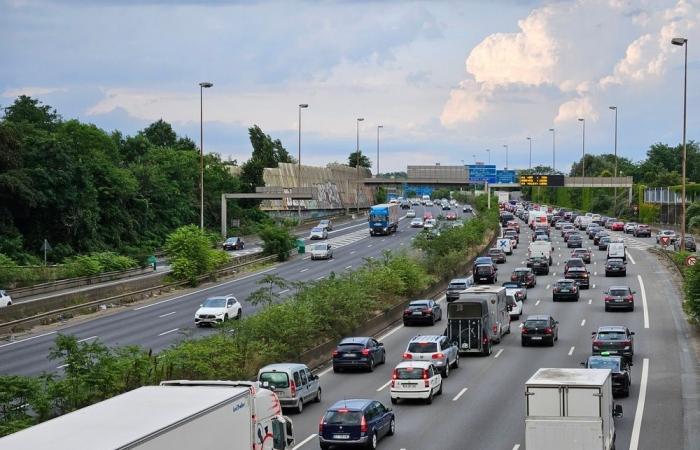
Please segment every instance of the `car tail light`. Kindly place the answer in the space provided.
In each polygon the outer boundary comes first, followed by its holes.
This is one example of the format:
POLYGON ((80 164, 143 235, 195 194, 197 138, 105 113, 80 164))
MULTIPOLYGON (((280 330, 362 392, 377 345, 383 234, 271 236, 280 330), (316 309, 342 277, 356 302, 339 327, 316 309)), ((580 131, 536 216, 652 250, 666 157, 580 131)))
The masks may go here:
POLYGON ((493 325, 492 328, 492 332, 495 333, 498 331, 497 325, 493 325))
POLYGON ((554 292, 559 292, 560 288, 557 286, 558 287, 554 287, 554 292))
POLYGON ((631 345, 631 341, 630 340, 626 340, 621 342, 624 346, 629 347, 631 345))
POLYGON ((429 373, 427 369, 423 369, 422 373, 422 377, 425 381, 426 380, 429 378, 429 373))
POLYGON ((487 344, 489 339, 488 336, 484 336, 483 339, 483 344, 487 344))
POLYGON ((523 326, 521 329, 521 334, 528 334, 528 330, 527 328, 523 326))
POLYGON ((296 385, 293 379, 292 381, 291 379, 290 384, 291 392, 291 396, 294 397, 296 396, 296 389, 297 391, 296 385))
POLYGON ((324 416, 323 415, 320 419, 318 427, 318 434, 321 435, 323 434, 324 418, 324 416))
POLYGON ((511 275, 511 281, 515 281, 517 280, 517 276, 515 275, 511 275))
POLYGON ((368 356, 370 352, 370 350, 368 349, 363 349, 362 348, 361 353, 364 356, 368 356))
POLYGON ((432 308, 425 308, 421 311, 424 313, 432 313, 432 308))
POLYGON ((334 350, 332 354, 333 357, 337 357, 339 355, 339 351, 338 350, 334 350))
POLYGON ((403 359, 412 359, 412 354, 407 352, 406 351, 403 355, 403 359))
POLYGON ((573 292, 576 293, 578 291, 578 287, 574 286, 573 288, 573 292))
POLYGON ((361 419, 360 428, 361 433, 366 433, 368 432, 368 428, 366 419, 364 415, 363 415, 361 419))
POLYGON ((602 344, 602 342, 597 340, 594 340, 592 345, 594 350, 599 349, 599 348, 602 344))
POLYGON ((398 373, 396 369, 395 368, 392 372, 392 380, 394 380, 398 379, 398 373))
POLYGON ((606 302, 609 302, 613 300, 613 297, 608 295, 607 294, 604 298, 605 303, 606 302))
POLYGON ((629 295, 625 297, 627 299, 625 300, 632 301, 633 301, 633 296, 631 295, 629 295))
POLYGON ((403 313, 405 315, 409 315, 413 312, 409 309, 405 309, 403 313))
POLYGON ((546 327, 544 330, 545 334, 552 334, 552 328, 550 327, 546 327))
POLYGON ((432 354, 432 359, 441 359, 445 357, 445 355, 443 353, 439 352, 437 353, 432 354))

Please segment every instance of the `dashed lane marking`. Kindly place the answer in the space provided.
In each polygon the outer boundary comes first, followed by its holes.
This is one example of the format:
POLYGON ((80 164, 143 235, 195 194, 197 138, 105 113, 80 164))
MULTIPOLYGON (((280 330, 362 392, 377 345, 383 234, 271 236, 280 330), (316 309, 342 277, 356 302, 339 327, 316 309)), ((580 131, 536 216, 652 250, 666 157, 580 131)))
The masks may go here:
POLYGON ((98 336, 94 335, 96 336, 93 336, 78 340, 77 342, 80 343, 84 342, 97 338, 98 336))
POLYGON ((634 419, 633 428, 630 440, 630 450, 636 450, 638 449, 643 413, 645 402, 647 388, 649 365, 649 359, 644 357, 643 362, 638 401, 634 419))
POLYGON ((540 300, 537 300, 535 304, 535 306, 538 306, 540 304, 540 300))
POLYGON ((583 319, 581 322, 580 326, 583 327, 585 325, 586 321, 586 319, 583 319))
POLYGON ((291 449, 293 450, 297 450, 309 442, 316 437, 317 437, 317 434, 315 433, 309 436, 291 449))
POLYGON ((568 354, 568 356, 571 356, 573 354, 575 347, 576 346, 572 346, 569 351, 568 354))
POLYGON ((162 336, 175 332, 179 330, 179 328, 174 328, 176 329, 172 329, 159 334, 158 335, 158 336, 162 336))
POLYGON ((305 269, 301 269, 300 272, 301 273, 305 272, 309 270, 309 268, 303 268, 305 269))
POLYGON ((460 399, 464 394, 465 393, 467 392, 468 388, 464 387, 466 388, 461 389, 458 394, 454 397, 453 397, 452 401, 456 401, 460 399))
POLYGON ((173 312, 166 313, 158 316, 159 318, 163 318, 171 315, 176 314, 176 311, 171 311, 173 312))
POLYGON ((375 390, 378 392, 382 391, 383 390, 387 387, 388 387, 392 380, 390 380, 375 390))
POLYGON ((649 314, 648 310, 646 294, 643 281, 641 275, 637 275, 640 286, 640 290, 642 298, 643 308, 644 324, 644 328, 649 328, 649 314))
POLYGON ((503 352, 504 349, 501 349, 495 354, 494 359, 498 358, 503 352))
POLYGON ((35 336, 20 340, 16 341, 14 341, 1 345, 0 344, 0 348, 20 343, 28 341, 47 336, 54 334, 56 334, 56 330, 51 332, 35 336))

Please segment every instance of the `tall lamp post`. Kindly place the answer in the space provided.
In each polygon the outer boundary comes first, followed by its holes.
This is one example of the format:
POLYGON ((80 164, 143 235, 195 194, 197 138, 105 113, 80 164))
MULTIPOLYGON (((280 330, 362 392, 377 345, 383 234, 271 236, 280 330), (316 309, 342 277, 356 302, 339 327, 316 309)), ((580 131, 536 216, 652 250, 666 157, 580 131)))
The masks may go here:
POLYGON ((582 122, 583 129, 582 127, 582 177, 585 177, 585 118, 578 118, 578 122, 582 122))
MULTIPOLYGON (((298 107, 298 166, 297 183, 297 187, 300 188, 302 183, 301 166, 301 122, 302 118, 301 114, 301 110, 308 108, 309 104, 299 104, 298 107)), ((301 201, 302 200, 298 199, 298 210, 299 220, 301 221, 302 212, 301 207, 301 201)))
POLYGON ((376 169, 376 177, 379 177, 379 141, 380 131, 383 127, 383 125, 378 125, 377 128, 377 150, 376 169))
MULTIPOLYGON (((617 177, 618 160, 617 155, 617 140, 618 118, 618 110, 617 106, 609 106, 609 109, 615 111, 614 139, 614 177, 617 177)), ((616 209, 617 207, 617 185, 615 185, 614 190, 614 209, 613 214, 617 213, 616 209)))
POLYGON ((680 250, 685 251, 686 212, 686 130, 687 108, 687 62, 688 46, 686 38, 673 38, 671 42, 673 45, 684 46, 685 53, 684 60, 684 83, 683 106, 683 142, 682 165, 682 173, 681 212, 681 239, 680 250))
POLYGON ((509 149, 508 144, 504 144, 503 146, 505 149, 506 153, 506 157, 505 170, 509 169, 508 168, 508 151, 509 149))
POLYGON ((214 83, 208 82, 199 82, 200 90, 200 229, 204 230, 204 160, 203 153, 204 155, 203 146, 203 89, 212 87, 214 83))
POLYGON ((556 148, 555 141, 556 133, 554 128, 551 128, 548 130, 552 132, 552 143, 553 159, 552 172, 556 171, 555 164, 555 152, 556 148))
POLYGON ((532 138, 530 137, 525 138, 529 141, 529 169, 532 169, 532 138))
POLYGON ((360 182, 360 169, 359 171, 360 164, 360 160, 359 137, 359 125, 361 121, 364 121, 364 118, 357 118, 356 121, 356 170, 357 176, 356 199, 356 207, 357 213, 359 216, 360 208, 359 204, 360 182))
POLYGON ((490 152, 491 150, 489 149, 484 150, 487 152, 488 156, 488 163, 490 166, 490 152))

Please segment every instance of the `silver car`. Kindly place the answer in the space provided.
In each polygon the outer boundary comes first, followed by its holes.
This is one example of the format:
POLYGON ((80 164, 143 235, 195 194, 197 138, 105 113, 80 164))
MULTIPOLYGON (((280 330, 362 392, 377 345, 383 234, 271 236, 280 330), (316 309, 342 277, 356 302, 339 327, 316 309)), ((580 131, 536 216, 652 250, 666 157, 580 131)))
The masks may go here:
POLYGON ((323 228, 324 228, 328 231, 332 231, 333 229, 332 221, 329 219, 322 219, 317 226, 323 228))
POLYGON ((310 260, 323 259, 333 259, 333 250, 331 245, 326 243, 321 243, 319 244, 315 244, 311 247, 310 252, 310 260))
POLYGON ((272 390, 276 393, 282 407, 292 407, 300 414, 303 410, 304 403, 312 401, 317 403, 321 402, 322 391, 318 376, 314 375, 305 364, 295 363, 282 363, 278 364, 271 364, 260 369, 257 379, 263 386, 272 390))
POLYGON ((315 227, 311 230, 310 234, 309 239, 313 240, 318 239, 327 239, 328 237, 328 233, 326 228, 322 227, 315 227))
POLYGON ((443 335, 420 335, 412 338, 409 342, 406 350, 403 356, 403 360, 429 361, 441 372, 443 378, 449 377, 450 369, 455 369, 459 367, 459 356, 458 347, 454 344, 449 343, 447 337, 443 335))

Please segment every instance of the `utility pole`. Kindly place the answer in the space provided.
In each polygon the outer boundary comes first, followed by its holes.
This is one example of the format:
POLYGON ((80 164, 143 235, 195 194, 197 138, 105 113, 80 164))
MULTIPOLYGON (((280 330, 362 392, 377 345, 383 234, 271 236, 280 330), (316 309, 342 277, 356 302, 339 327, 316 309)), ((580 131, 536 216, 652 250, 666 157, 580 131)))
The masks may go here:
MULTIPOLYGON (((617 177, 618 164, 617 151, 617 141, 618 119, 618 110, 617 106, 610 106, 609 109, 615 111, 614 139, 614 177, 617 177)), ((614 192, 614 209, 613 214, 617 214, 617 186, 615 183, 614 192)))
POLYGON ((530 137, 525 138, 529 141, 529 169, 532 169, 532 138, 530 137))
MULTIPOLYGON (((302 179, 301 170, 301 122, 302 118, 301 114, 301 110, 308 108, 308 104, 299 104, 298 107, 298 163, 297 186, 300 192, 302 179)), ((301 223, 302 216, 301 205, 301 199, 297 199, 298 205, 298 210, 299 222, 301 223)))
POLYGON ((378 125, 377 128, 377 150, 376 169, 376 177, 379 177, 379 137, 380 133, 379 130, 383 128, 383 125, 378 125))
POLYGON ((360 185, 360 160, 359 137, 359 125, 361 121, 364 121, 364 118, 357 118, 356 121, 356 172, 357 176, 356 197, 356 208, 357 214, 359 217, 360 209, 359 203, 360 185))
POLYGON ((683 108, 683 141, 682 164, 682 173, 681 212, 681 237, 680 250, 684 252, 685 248, 686 216, 686 132, 687 110, 687 65, 688 43, 686 38, 672 38, 672 45, 685 46, 684 81, 683 108))
POLYGON ((203 89, 212 87, 214 83, 208 82, 199 82, 200 90, 200 229, 204 230, 204 216, 203 212, 204 204, 204 160, 203 153, 204 155, 203 146, 203 89))
POLYGON ((578 118, 578 122, 582 122, 583 127, 582 138, 582 177, 585 177, 585 118, 578 118))

